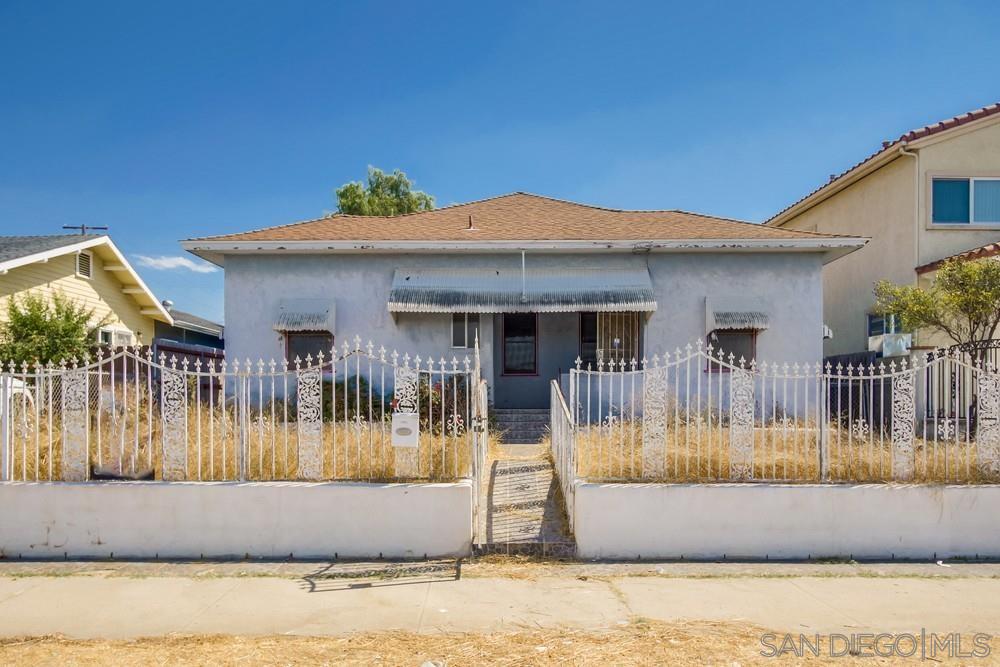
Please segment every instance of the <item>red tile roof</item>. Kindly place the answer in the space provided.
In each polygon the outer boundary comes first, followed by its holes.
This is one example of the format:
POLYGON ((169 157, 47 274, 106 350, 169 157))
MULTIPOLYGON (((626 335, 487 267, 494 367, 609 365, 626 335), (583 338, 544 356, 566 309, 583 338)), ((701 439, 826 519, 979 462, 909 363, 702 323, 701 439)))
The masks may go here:
POLYGON ((989 244, 953 255, 915 268, 916 274, 922 274, 935 271, 948 260, 956 259, 965 260, 976 260, 1000 255, 1000 242, 995 242, 989 244))
POLYGON ((820 186, 780 211, 767 220, 764 224, 770 224, 784 213, 813 196, 837 184, 840 180, 876 159, 910 142, 953 129, 984 118, 1000 114, 1000 103, 996 103, 926 126, 912 130, 903 134, 896 140, 883 142, 881 149, 870 155, 860 162, 852 166, 838 175, 832 176, 828 182, 820 186))

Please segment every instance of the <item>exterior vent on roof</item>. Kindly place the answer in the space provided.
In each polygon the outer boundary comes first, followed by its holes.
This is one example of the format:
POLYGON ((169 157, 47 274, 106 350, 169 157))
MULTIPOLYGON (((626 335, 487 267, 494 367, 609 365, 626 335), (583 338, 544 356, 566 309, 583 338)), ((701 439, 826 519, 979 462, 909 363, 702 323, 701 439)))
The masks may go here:
POLYGON ((76 256, 76 275, 80 277, 89 279, 92 278, 92 257, 90 253, 81 251, 76 256))

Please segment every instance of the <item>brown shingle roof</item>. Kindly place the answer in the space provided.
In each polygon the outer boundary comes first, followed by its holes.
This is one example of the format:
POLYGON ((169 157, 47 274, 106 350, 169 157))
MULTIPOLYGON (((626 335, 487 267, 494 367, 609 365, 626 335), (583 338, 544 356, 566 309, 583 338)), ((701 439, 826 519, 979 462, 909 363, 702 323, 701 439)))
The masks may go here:
POLYGON ((774 224, 775 220, 791 209, 813 196, 835 185, 842 179, 861 167, 884 155, 888 152, 895 150, 907 143, 949 130, 988 117, 1000 114, 1000 103, 996 103, 926 126, 912 130, 903 134, 896 140, 883 142, 882 148, 841 173, 833 176, 825 183, 794 202, 790 204, 767 220, 764 224, 774 224))
POLYGON ((638 240, 725 240, 734 239, 775 240, 827 238, 831 235, 784 229, 746 222, 675 210, 649 211, 627 211, 586 205, 520 192, 428 211, 395 216, 358 216, 338 214, 323 218, 245 232, 190 240, 195 241, 500 241, 638 240))

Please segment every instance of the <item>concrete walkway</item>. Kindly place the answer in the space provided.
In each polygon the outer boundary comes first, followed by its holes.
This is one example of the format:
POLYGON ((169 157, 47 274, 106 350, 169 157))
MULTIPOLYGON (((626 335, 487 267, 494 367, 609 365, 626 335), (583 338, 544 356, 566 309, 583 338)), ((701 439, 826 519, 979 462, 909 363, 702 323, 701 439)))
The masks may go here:
POLYGON ((337 635, 350 632, 401 629, 421 632, 510 630, 525 627, 613 628, 638 617, 667 621, 712 620, 749 622, 781 632, 912 632, 922 628, 937 632, 983 632, 1000 635, 1000 580, 994 575, 929 577, 781 576, 782 565, 769 566, 772 575, 709 578, 658 575, 616 576, 606 568, 601 576, 465 577, 452 565, 422 567, 388 577, 342 578, 343 573, 314 565, 311 573, 295 579, 281 576, 169 576, 169 565, 156 576, 116 576, 96 570, 62 576, 11 574, 14 570, 0 567, 0 633, 4 636, 63 634, 79 638, 127 638, 182 633, 337 635))
POLYGON ((525 553, 569 557, 574 555, 575 546, 566 526, 566 518, 552 464, 547 455, 547 449, 541 445, 522 444, 518 445, 502 445, 499 457, 490 463, 490 479, 484 495, 481 535, 485 538, 485 550, 496 553, 525 553))

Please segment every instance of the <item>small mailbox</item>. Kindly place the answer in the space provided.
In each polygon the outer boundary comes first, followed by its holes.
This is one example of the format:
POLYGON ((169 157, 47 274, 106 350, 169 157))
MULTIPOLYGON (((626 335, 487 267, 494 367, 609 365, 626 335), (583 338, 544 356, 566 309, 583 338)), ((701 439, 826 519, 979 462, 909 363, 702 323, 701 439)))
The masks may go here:
POLYGON ((391 443, 393 447, 417 448, 419 440, 419 419, 417 414, 411 413, 393 413, 392 417, 391 428, 392 434, 391 443))

